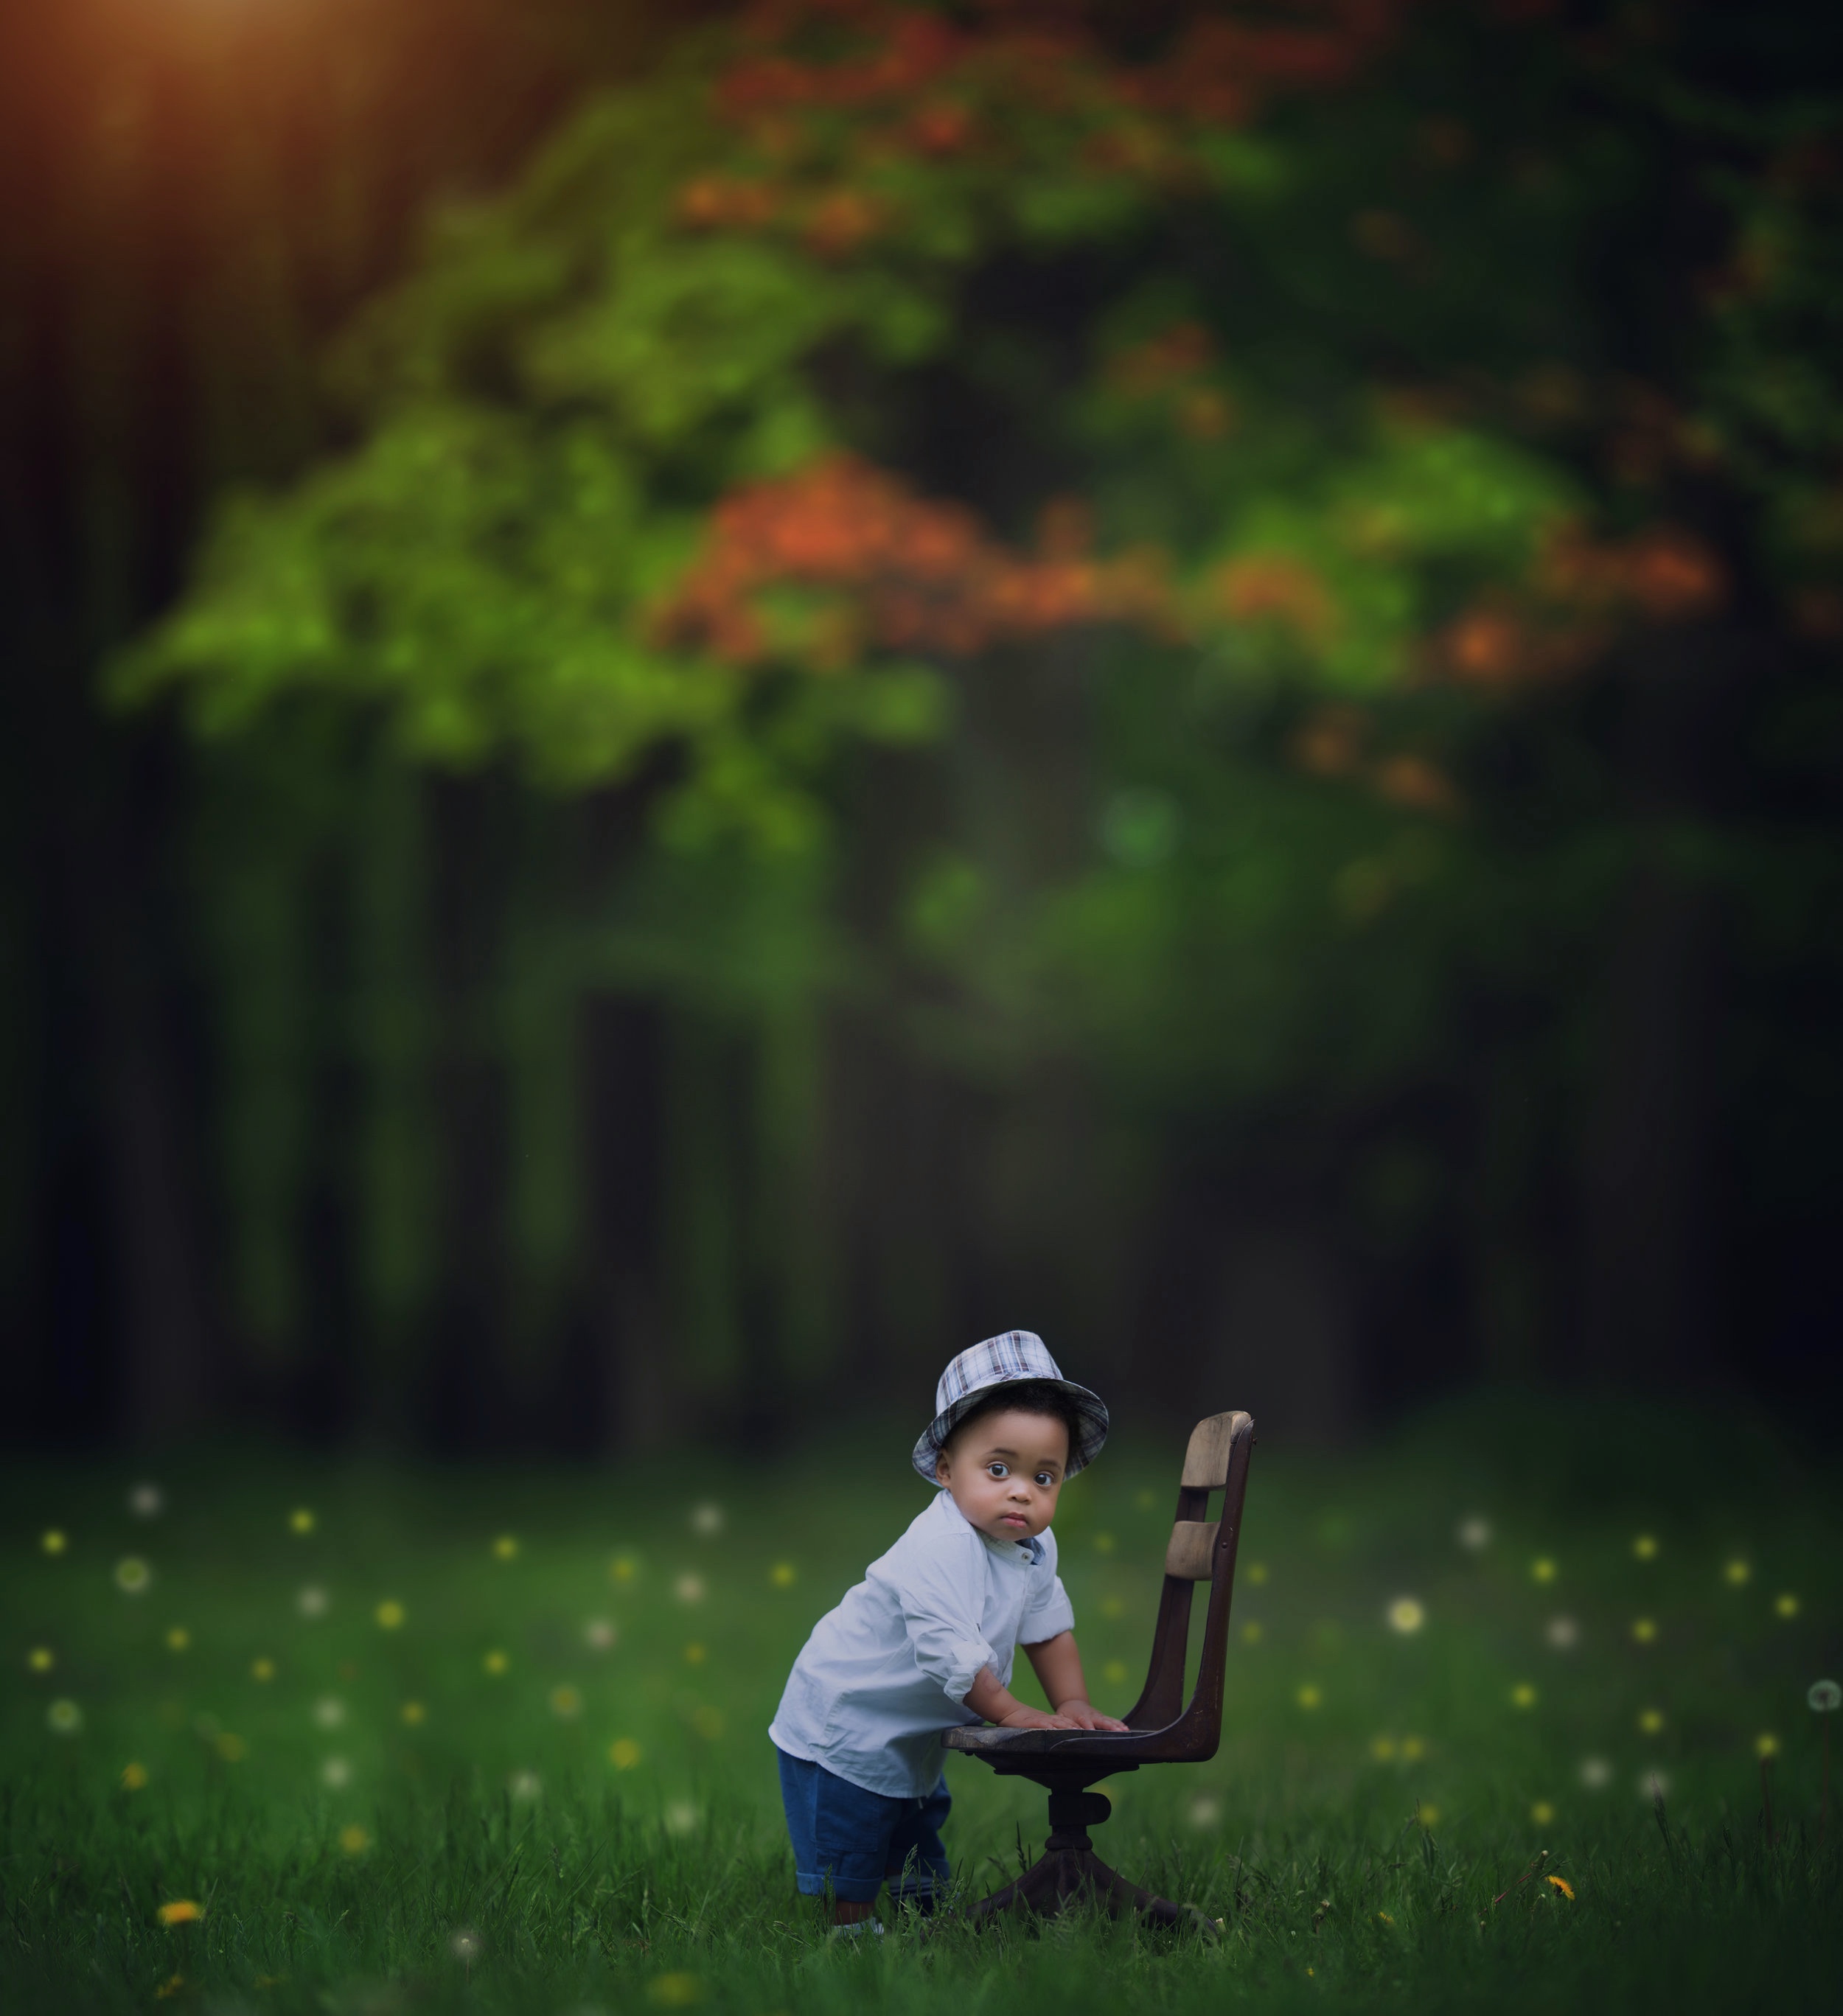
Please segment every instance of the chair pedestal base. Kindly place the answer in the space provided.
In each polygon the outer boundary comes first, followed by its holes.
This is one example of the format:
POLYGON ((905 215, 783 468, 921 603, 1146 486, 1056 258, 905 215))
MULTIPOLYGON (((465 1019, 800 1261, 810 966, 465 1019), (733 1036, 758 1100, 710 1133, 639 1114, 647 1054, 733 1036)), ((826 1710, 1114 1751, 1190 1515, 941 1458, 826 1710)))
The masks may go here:
POLYGON ((1016 1880, 967 1910, 966 1916, 977 1923, 1008 1910, 1023 1910, 1047 1917, 1070 1908, 1100 1908, 1114 1916, 1135 1914, 1147 1923, 1169 1927, 1209 1923, 1193 1908, 1180 1906, 1129 1881, 1096 1856, 1085 1825, 1106 1819, 1112 1809, 1105 1795, 1085 1791, 1052 1791, 1049 1803, 1052 1832, 1040 1859, 1016 1880))

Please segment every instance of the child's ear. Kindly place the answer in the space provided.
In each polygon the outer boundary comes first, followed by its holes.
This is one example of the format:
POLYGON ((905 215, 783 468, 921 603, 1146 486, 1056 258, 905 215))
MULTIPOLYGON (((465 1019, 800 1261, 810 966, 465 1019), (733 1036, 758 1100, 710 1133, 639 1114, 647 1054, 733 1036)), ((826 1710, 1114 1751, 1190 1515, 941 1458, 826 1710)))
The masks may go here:
POLYGON ((936 1480, 938 1484, 945 1485, 950 1481, 950 1464, 947 1453, 943 1451, 938 1454, 935 1471, 936 1480))

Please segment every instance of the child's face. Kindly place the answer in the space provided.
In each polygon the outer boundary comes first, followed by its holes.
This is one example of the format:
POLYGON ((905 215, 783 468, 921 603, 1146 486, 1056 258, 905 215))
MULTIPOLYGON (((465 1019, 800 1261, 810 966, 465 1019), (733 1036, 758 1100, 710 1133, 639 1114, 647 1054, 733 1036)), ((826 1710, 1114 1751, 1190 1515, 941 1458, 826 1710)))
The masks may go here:
POLYGON ((968 1522, 995 1540, 1019 1540, 1040 1534, 1053 1519, 1069 1454, 1067 1427, 1054 1416, 1007 1409, 984 1413, 954 1436, 938 1460, 936 1474, 968 1522))

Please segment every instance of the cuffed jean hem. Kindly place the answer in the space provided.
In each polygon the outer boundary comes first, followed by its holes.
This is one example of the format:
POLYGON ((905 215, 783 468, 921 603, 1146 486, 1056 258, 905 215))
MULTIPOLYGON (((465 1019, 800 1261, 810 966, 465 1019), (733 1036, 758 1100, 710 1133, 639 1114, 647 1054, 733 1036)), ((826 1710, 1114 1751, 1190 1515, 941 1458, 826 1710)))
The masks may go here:
POLYGON ((777 1749, 783 1795, 794 1856, 797 1887, 801 1894, 862 1903, 873 1903, 887 1881, 895 1902, 925 1914, 949 1879, 951 1870, 938 1834, 952 1805, 943 1775, 931 1793, 921 1798, 898 1798, 866 1791, 810 1761, 794 1759, 777 1749))

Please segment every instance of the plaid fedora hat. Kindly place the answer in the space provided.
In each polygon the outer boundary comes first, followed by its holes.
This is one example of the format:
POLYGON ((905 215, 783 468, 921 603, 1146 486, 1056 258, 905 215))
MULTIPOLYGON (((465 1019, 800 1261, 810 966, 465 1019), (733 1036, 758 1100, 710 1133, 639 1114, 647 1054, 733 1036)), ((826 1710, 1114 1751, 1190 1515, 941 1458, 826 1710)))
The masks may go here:
POLYGON ((988 1339, 960 1353, 948 1364, 937 1386, 935 1418, 915 1445, 912 1459, 914 1468, 927 1482, 936 1483, 935 1465, 940 1450, 961 1418, 992 1388, 1028 1381, 1057 1386, 1072 1402, 1077 1424, 1065 1474, 1071 1477, 1097 1456, 1107 1438, 1110 1419, 1105 1406, 1094 1392, 1064 1378, 1040 1337, 1033 1333, 1013 1331, 988 1339))

